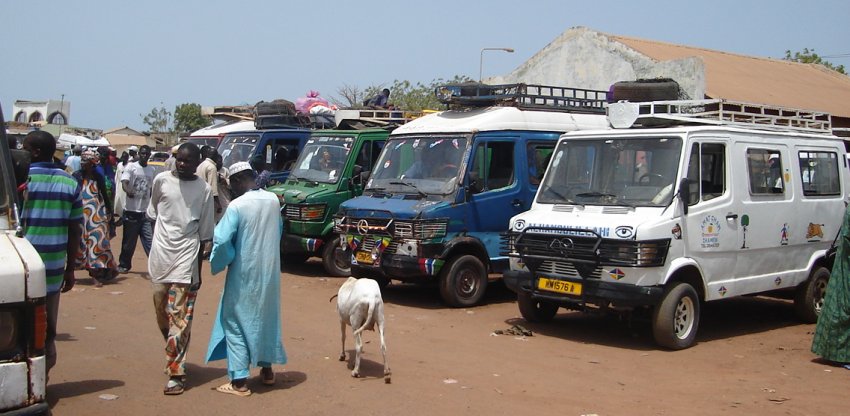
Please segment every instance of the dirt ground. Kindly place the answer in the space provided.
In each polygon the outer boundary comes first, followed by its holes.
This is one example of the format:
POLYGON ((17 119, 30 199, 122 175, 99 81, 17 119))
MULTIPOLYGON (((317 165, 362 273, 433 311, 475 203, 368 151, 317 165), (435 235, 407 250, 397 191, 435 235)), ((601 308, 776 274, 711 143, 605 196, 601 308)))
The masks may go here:
MULTIPOLYGON (((181 396, 163 396, 164 345, 155 323, 144 254, 139 245, 131 274, 121 275, 118 282, 96 289, 84 272, 78 272, 78 285, 61 298, 58 345, 59 359, 49 378, 48 399, 53 415, 184 415, 189 414, 396 415, 510 414, 517 415, 702 415, 741 414, 828 415, 847 414, 850 371, 819 362, 809 350, 814 326, 797 323, 790 302, 763 298, 743 298, 705 306, 696 346, 676 353, 655 348, 647 322, 630 322, 562 310, 551 324, 526 324, 519 315, 514 296, 500 282, 490 285, 485 306, 454 310, 441 305, 437 291, 397 284, 385 290, 388 356, 393 375, 391 384, 383 383, 381 358, 375 333, 367 332, 361 379, 352 378, 346 364, 337 360, 340 343, 335 303, 328 302, 344 279, 326 277, 316 259, 282 274, 283 341, 290 363, 275 369, 278 380, 274 387, 263 386, 255 376, 249 383, 255 394, 245 398, 215 392, 214 388, 226 381, 226 362, 203 363, 224 275, 211 276, 205 263, 204 283, 198 298, 189 357, 187 391, 181 396), (518 323, 533 331, 533 336, 494 335, 494 331, 507 329, 518 323)), ((353 343, 349 335, 346 351, 353 352, 353 343)))

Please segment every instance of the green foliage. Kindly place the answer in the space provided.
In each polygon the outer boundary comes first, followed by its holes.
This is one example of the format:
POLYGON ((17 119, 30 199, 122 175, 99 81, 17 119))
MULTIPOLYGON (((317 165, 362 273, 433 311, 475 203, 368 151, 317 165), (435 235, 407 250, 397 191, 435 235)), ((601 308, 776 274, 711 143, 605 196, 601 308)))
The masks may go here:
POLYGON ((434 79, 426 85, 420 82, 413 83, 407 80, 394 80, 391 86, 387 87, 383 85, 372 85, 362 90, 354 86, 346 85, 338 89, 338 93, 343 96, 343 100, 335 100, 337 104, 346 107, 362 107, 363 101, 376 95, 384 88, 389 88, 390 92, 389 103, 396 108, 408 111, 419 111, 427 109, 440 109, 444 107, 436 98, 434 92, 435 88, 441 85, 449 83, 457 83, 474 82, 470 77, 457 75, 448 80, 440 78, 434 79))
POLYGON ((194 103, 186 103, 176 106, 174 113, 174 131, 179 134, 192 132, 201 128, 206 127, 212 124, 212 119, 202 115, 200 104, 194 103))
POLYGON ((797 51, 792 54, 791 50, 786 50, 784 60, 793 61, 795 62, 819 64, 842 74, 846 75, 845 69, 844 65, 835 65, 830 62, 825 60, 816 53, 814 49, 804 48, 802 52, 797 51))
POLYGON ((144 124, 148 125, 151 133, 160 133, 167 132, 171 114, 171 113, 162 106, 158 108, 154 107, 148 114, 149 115, 142 116, 144 124))

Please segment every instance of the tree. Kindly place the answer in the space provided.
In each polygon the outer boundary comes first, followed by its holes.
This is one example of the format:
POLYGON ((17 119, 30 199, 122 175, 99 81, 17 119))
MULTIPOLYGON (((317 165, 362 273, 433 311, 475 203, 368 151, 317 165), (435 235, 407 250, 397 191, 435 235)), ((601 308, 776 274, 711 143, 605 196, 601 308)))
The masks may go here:
POLYGON ((200 105, 196 103, 186 103, 176 106, 174 113, 174 131, 179 134, 192 132, 201 128, 206 127, 212 124, 212 119, 202 115, 200 105))
MULTIPOLYGON (((444 106, 436 99, 434 92, 438 86, 449 83, 457 83, 474 82, 470 77, 457 75, 448 81, 441 78, 433 79, 428 85, 420 82, 414 83, 407 80, 394 80, 390 88, 390 104, 400 109, 410 111, 420 111, 426 109, 439 109, 444 106)), ((333 101, 341 107, 362 107, 363 101, 376 95, 383 89, 384 85, 373 85, 361 90, 359 87, 346 85, 336 90, 343 98, 342 103, 338 98, 333 101)))
POLYGON ((172 114, 162 106, 158 108, 154 107, 148 114, 149 115, 142 116, 144 124, 148 125, 150 129, 150 132, 159 133, 167 132, 169 127, 169 122, 172 114))
POLYGON ((802 52, 795 52, 792 54, 790 50, 786 50, 784 60, 785 60, 803 63, 810 63, 823 65, 825 67, 840 73, 846 75, 845 69, 844 65, 835 65, 830 62, 825 60, 816 53, 814 49, 804 48, 802 52))

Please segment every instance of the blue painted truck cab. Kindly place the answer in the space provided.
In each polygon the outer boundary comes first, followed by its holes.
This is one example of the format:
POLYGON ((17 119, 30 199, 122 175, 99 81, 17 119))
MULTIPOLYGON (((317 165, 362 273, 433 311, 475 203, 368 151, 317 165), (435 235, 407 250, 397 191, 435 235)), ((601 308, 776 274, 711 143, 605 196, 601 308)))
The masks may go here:
POLYGON ((361 196, 342 203, 335 226, 352 258, 351 272, 358 277, 373 277, 386 285, 390 280, 437 283, 442 297, 448 305, 459 307, 477 304, 485 293, 490 273, 497 273, 508 267, 508 258, 499 255, 500 233, 506 231, 510 218, 529 208, 559 134, 572 130, 608 127, 600 100, 587 100, 585 105, 545 110, 523 106, 522 97, 541 94, 539 86, 511 85, 523 88, 515 94, 512 106, 488 106, 452 109, 420 118, 396 129, 389 137, 361 196))

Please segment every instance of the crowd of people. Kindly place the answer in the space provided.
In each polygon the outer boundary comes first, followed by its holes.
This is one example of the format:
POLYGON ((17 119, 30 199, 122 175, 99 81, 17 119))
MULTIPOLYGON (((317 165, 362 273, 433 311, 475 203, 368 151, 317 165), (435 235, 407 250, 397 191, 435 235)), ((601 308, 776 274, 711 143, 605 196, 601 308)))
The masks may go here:
POLYGON ((162 393, 175 396, 184 392, 186 380, 186 355, 191 337, 195 298, 201 286, 201 270, 204 259, 209 258, 213 274, 227 270, 225 286, 209 345, 207 361, 227 359, 229 380, 218 387, 218 391, 243 397, 252 394, 246 383, 251 367, 261 367, 260 380, 269 386, 276 382, 272 364, 286 364, 286 354, 281 341, 280 301, 280 256, 278 245, 283 228, 278 197, 256 186, 256 173, 247 162, 239 162, 227 169, 214 148, 185 143, 174 147, 164 171, 156 175, 148 162, 152 152, 150 146, 131 147, 118 158, 109 148, 73 149, 64 161, 56 158, 56 139, 44 130, 26 135, 23 146, 30 162, 25 177, 18 178, 24 208, 22 218, 26 236, 45 262, 47 290, 46 354, 48 375, 57 358, 55 343, 60 294, 74 288, 77 270, 86 270, 97 288, 132 270, 136 243, 140 240, 148 258, 147 277, 151 282, 156 322, 164 341, 166 383, 162 393), (116 262, 110 241, 117 236, 116 227, 123 227, 120 256, 116 262))

